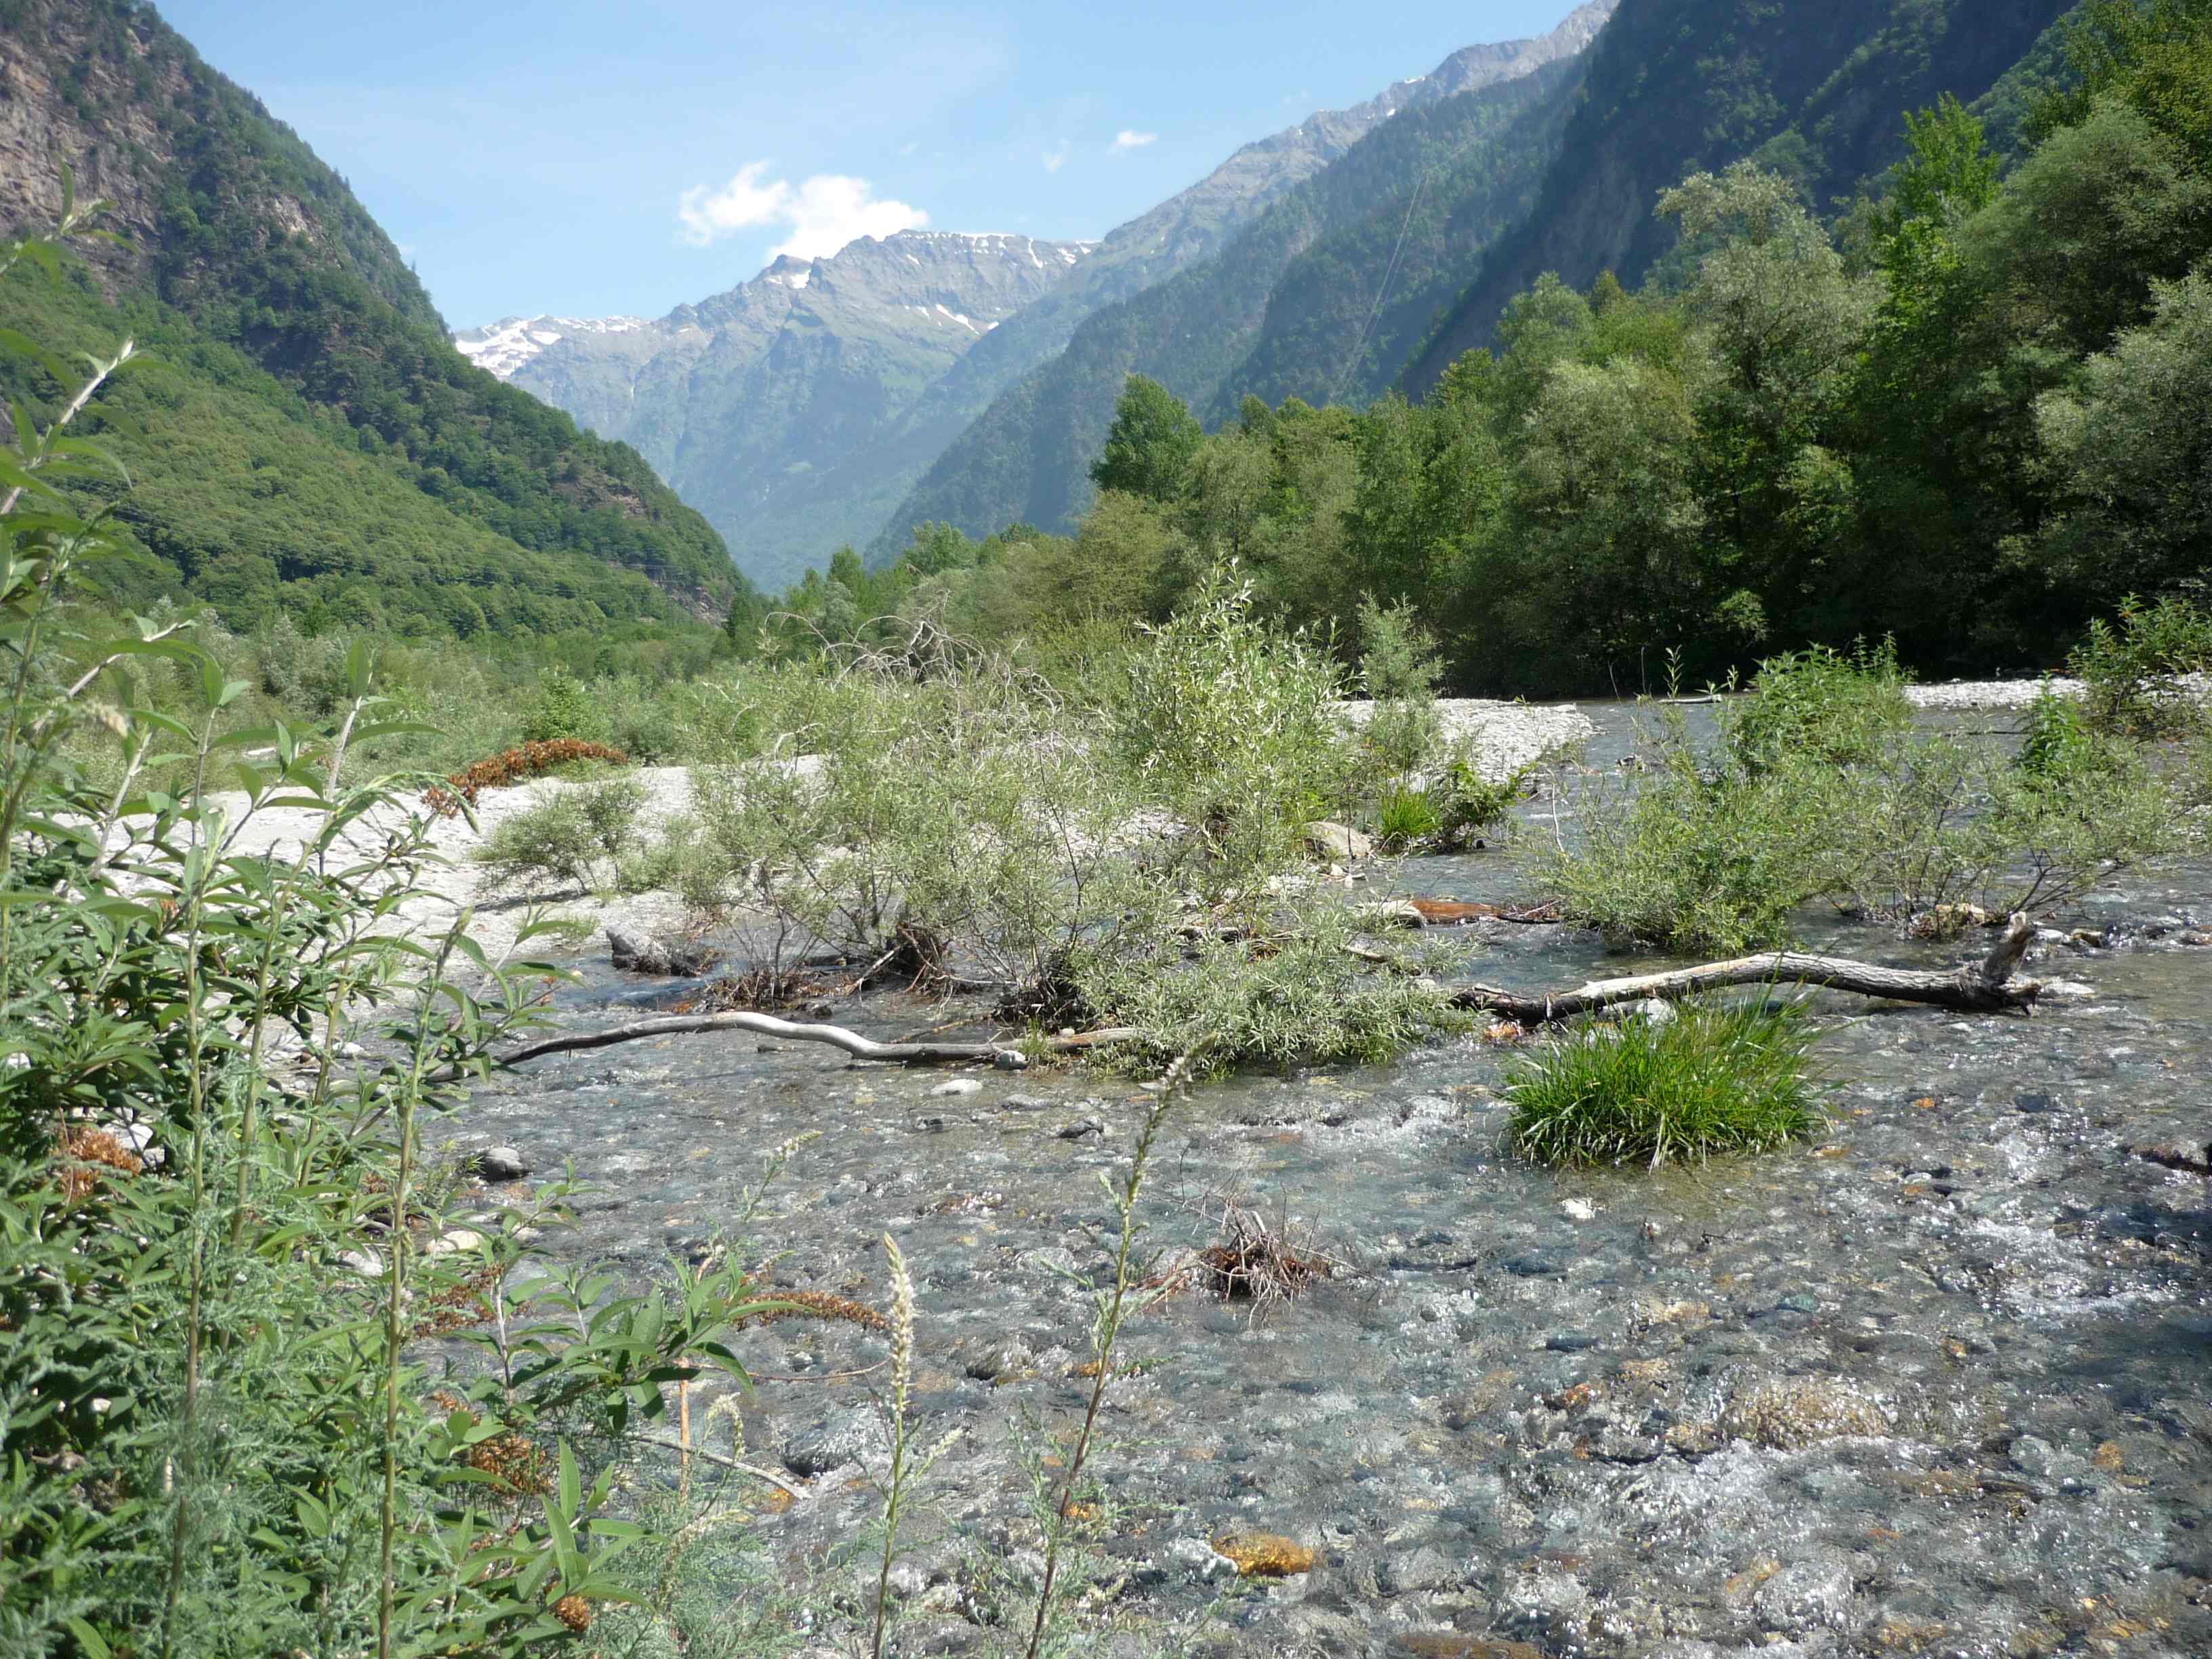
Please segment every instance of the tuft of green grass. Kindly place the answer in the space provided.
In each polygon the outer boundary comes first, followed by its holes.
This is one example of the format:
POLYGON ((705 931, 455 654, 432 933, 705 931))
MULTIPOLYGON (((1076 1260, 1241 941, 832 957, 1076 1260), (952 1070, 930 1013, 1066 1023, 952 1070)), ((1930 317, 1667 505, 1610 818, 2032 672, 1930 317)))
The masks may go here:
POLYGON ((1441 832, 1444 825, 1428 794, 1419 788, 1394 788, 1382 797, 1378 808, 1378 828, 1382 843, 1390 851, 1403 852, 1429 841, 1441 832))
POLYGON ((1808 1072, 1814 1033, 1796 1006, 1769 1002, 1755 1006, 1684 1006, 1662 1023, 1639 1018, 1618 1026, 1595 1021, 1583 1023, 1544 1050, 1520 1060, 1506 1091, 1513 1109, 1510 1139, 1516 1152, 1534 1162, 1577 1167, 1638 1161, 1655 1168, 1668 1160, 1703 1159, 1717 1153, 1764 1150, 1811 1134, 1823 1121, 1808 1072))

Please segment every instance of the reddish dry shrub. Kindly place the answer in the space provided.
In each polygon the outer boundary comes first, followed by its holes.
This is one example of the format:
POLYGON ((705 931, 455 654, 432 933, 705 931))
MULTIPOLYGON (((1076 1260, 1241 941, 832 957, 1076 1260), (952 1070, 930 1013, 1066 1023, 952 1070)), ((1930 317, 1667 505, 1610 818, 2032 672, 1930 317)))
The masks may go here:
POLYGON ((64 1195, 73 1202, 84 1200, 98 1188, 106 1170, 133 1177, 143 1171, 143 1162, 126 1144, 109 1131, 80 1124, 71 1126, 64 1134, 57 1156, 61 1165, 58 1181, 64 1195))
POLYGON ((487 1322, 495 1314, 490 1300, 507 1270, 503 1265, 494 1264, 477 1270, 433 1293, 411 1329, 416 1339, 425 1339, 447 1334, 487 1322))
POLYGON ((855 1301, 826 1292, 754 1286, 750 1293, 766 1300, 797 1305, 768 1310, 740 1321, 739 1328, 786 1320, 809 1319, 853 1323, 866 1328, 881 1331, 890 1328, 884 1316, 855 1301))
POLYGON ((483 1440, 470 1449, 466 1460, 471 1468, 490 1477, 495 1487, 509 1493, 531 1496, 543 1495, 552 1489, 550 1461, 542 1448, 523 1436, 509 1431, 483 1440))
POLYGON ((464 804, 473 805, 482 790, 511 785, 575 762, 594 760, 617 765, 628 765, 629 757, 620 750, 571 738, 526 743, 473 764, 449 776, 445 787, 434 786, 424 795, 425 803, 442 817, 456 816, 464 804))

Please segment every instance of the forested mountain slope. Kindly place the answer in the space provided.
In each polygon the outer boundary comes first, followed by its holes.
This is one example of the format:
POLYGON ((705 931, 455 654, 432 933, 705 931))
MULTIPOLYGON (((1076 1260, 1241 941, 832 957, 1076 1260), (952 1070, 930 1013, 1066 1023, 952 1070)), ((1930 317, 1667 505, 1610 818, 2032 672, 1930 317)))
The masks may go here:
MULTIPOLYGON (((828 261, 782 261, 737 288, 658 319, 513 319, 455 337, 478 362, 570 413, 592 431, 630 441, 723 533, 741 570, 777 582, 826 561, 840 544, 902 545, 907 530, 901 507, 926 471, 1010 386, 1060 352, 1084 320, 1214 258, 1274 204, 1288 198, 1372 133, 1470 90, 1532 76, 1592 39, 1617 0, 1590 0, 1541 39, 1471 46, 1351 109, 1318 112, 1296 126, 1243 147, 1206 178, 1092 244, 1036 244, 1024 237, 922 233, 855 243, 828 261)), ((1406 354, 1394 316, 1388 360, 1392 371, 1406 354)), ((1206 341, 1215 357, 1237 350, 1242 334, 1206 341)))
POLYGON ((868 539, 957 428, 909 416, 919 399, 958 361, 1030 305, 1074 279, 1091 245, 1041 241, 1020 235, 906 231, 884 238, 860 238, 830 258, 781 258, 739 287, 654 319, 519 319, 455 337, 461 349, 602 435, 633 443, 673 487, 720 530, 739 568, 763 583, 781 586, 847 541, 868 539))
MULTIPOLYGON (((1082 471, 1102 439, 1125 376, 1146 372, 1198 404, 1231 409, 1249 382, 1288 395, 1352 395, 1385 383, 1457 278, 1436 285, 1517 215, 1565 118, 1577 56, 1603 26, 1615 0, 1592 0, 1542 38, 1464 50, 1419 81, 1403 83, 1345 117, 1317 118, 1298 131, 1342 129, 1357 138, 1311 166, 1208 257, 1162 279, 1131 254, 1150 286, 1128 286, 1078 324, 1073 289, 1035 307, 968 357, 947 392, 972 393, 978 373, 1003 367, 1017 345, 1037 364, 1007 382, 918 485, 871 551, 877 562, 895 556, 915 523, 940 520, 978 534, 1014 520, 1063 526, 1086 496, 1082 471)), ((1133 267, 1111 264, 1116 246, 1141 250, 1161 210, 1109 236, 1085 275, 1091 299, 1133 267)))
MULTIPOLYGON (((135 475, 125 516, 148 553, 137 596, 179 590, 218 600, 230 617, 256 621, 276 606, 423 632, 602 630, 609 622, 684 627, 726 608, 738 583, 719 537, 628 448, 579 434, 571 420, 467 363, 397 250, 341 179, 252 97, 210 69, 151 8, 122 0, 5 0, 0 6, 0 233, 50 225, 59 207, 63 165, 74 169, 80 197, 112 198, 122 246, 98 248, 62 295, 13 283, 1 298, 10 324, 52 345, 93 349, 130 334, 161 362, 126 369, 103 411, 101 436, 135 475)), ((5 389, 35 404, 46 389, 25 383, 5 389)))
POLYGON ((1673 231, 1651 216, 1658 194, 1692 172, 1753 156, 1797 179, 1808 200, 1822 208, 1897 157, 1899 112, 1929 105, 1948 92, 1970 103, 1990 89, 2068 8, 2069 0, 1625 0, 1589 53, 1584 93, 1529 216, 1486 254, 1403 373, 1407 392, 1425 392, 1463 350, 1488 343, 1506 302, 1548 270, 1582 288, 1608 269, 1632 283, 1673 243, 1673 231))

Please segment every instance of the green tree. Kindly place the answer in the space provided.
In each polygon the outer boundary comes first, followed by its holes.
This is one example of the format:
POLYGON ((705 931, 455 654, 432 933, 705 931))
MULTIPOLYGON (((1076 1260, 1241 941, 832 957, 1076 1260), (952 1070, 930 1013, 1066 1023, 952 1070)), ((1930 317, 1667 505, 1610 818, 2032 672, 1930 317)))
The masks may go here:
POLYGON ((1102 490, 1118 490, 1164 504, 1180 499, 1188 483, 1189 470, 1204 437, 1203 428, 1183 402, 1157 381, 1140 374, 1131 374, 1125 384, 1103 449, 1089 471, 1092 482, 1102 490))
POLYGON ((2149 322, 2123 333, 2111 349, 2087 361, 2073 386, 2045 395, 2037 408, 2038 430, 2061 479, 2062 512, 2045 532, 2045 549, 2052 567, 2096 604, 2111 605, 2127 593, 2159 594, 2203 581, 2212 554, 2212 275, 2201 271, 2154 290, 2155 313, 2149 322))
POLYGON ((2032 135, 2041 139, 2064 127, 2081 125, 2100 101, 2123 101, 2191 155, 2198 170, 2212 172, 2212 0, 2090 0, 2079 9, 2068 31, 2068 56, 2076 80, 2073 87, 2049 94, 2030 120, 2032 135))

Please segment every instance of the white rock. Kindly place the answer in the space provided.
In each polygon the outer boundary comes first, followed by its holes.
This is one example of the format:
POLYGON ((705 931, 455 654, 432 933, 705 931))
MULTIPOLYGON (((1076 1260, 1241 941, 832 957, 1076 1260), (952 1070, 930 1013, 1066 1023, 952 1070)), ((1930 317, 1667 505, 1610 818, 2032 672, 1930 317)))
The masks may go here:
POLYGON ((1168 1549, 1169 1559, 1203 1582, 1221 1576, 1234 1577, 1237 1572, 1236 1565, 1231 1559, 1215 1550, 1208 1540, 1186 1537, 1176 1540, 1168 1549))
POLYGON ((1561 1209, 1568 1218, 1577 1222, 1588 1222, 1595 1219, 1596 1211, 1594 1206, 1581 1198, 1570 1198, 1562 1201, 1561 1209))
POLYGON ((433 1239, 425 1247, 424 1255, 429 1257, 438 1257, 481 1249, 485 1243, 484 1236, 472 1230, 465 1228, 455 1228, 433 1239))
POLYGON ((975 1079, 962 1078, 947 1080, 934 1086, 928 1091, 931 1097, 948 1097, 969 1096, 980 1092, 982 1085, 975 1079))

